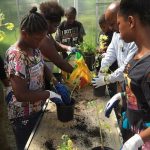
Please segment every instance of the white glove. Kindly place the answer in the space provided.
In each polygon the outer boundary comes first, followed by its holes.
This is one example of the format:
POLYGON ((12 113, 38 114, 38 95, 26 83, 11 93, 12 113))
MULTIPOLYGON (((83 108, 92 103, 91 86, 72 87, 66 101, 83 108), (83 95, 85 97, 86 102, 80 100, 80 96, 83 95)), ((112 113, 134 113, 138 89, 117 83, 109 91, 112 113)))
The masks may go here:
POLYGON ((125 142, 121 150, 138 150, 138 148, 140 148, 144 143, 142 139, 139 134, 135 134, 135 135, 131 137, 128 141, 125 142))
POLYGON ((104 53, 100 55, 102 56, 100 57, 104 58, 106 55, 106 53, 104 53))
POLYGON ((122 96, 121 93, 118 93, 114 95, 107 103, 105 109, 105 116, 108 117, 109 117, 113 108, 117 105, 118 105, 119 101, 122 100, 122 96))
POLYGON ((77 50, 77 48, 75 47, 68 46, 68 52, 76 52, 77 50))
POLYGON ((99 76, 95 78, 91 79, 93 80, 91 81, 94 87, 97 88, 99 87, 110 83, 109 78, 109 76, 104 76, 103 74, 99 74, 99 76))
POLYGON ((99 72, 102 73, 108 73, 109 69, 109 66, 105 66, 107 67, 102 67, 104 68, 101 67, 99 72))
POLYGON ((56 104, 63 104, 63 103, 62 99, 60 95, 52 91, 47 90, 50 94, 49 99, 56 104))
POLYGON ((52 91, 46 90, 49 91, 50 95, 49 97, 50 99, 57 98, 61 99, 61 96, 58 94, 52 91))

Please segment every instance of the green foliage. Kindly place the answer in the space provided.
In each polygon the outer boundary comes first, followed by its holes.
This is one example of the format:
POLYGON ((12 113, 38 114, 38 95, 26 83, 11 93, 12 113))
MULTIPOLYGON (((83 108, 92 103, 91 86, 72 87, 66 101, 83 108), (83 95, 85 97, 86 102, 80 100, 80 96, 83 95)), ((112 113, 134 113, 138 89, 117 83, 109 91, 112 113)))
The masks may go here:
POLYGON ((79 46, 78 44, 77 47, 81 52, 90 54, 94 53, 96 48, 94 44, 92 42, 88 42, 84 41, 82 44, 81 42, 79 46))
POLYGON ((93 101, 89 101, 87 104, 87 108, 94 107, 96 107, 96 103, 95 100, 91 100, 93 101))
POLYGON ((62 140, 62 142, 60 146, 58 146, 57 150, 77 150, 77 148, 73 148, 73 143, 71 139, 70 140, 69 136, 64 134, 61 138, 62 140))
POLYGON ((12 30, 14 28, 14 24, 12 23, 3 23, 4 19, 5 21, 5 16, 3 12, 0 10, 0 41, 2 41, 3 40, 5 36, 5 32, 3 31, 2 30, 3 27, 7 29, 8 30, 12 30))

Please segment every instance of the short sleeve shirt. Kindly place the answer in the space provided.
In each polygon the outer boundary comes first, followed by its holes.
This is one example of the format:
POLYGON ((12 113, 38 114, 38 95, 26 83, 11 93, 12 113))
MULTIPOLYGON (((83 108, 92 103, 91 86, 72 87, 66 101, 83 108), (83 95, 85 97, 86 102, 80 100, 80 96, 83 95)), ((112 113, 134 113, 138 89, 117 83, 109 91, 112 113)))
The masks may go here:
MULTIPOLYGON (((12 76, 10 75, 14 75, 27 80, 27 85, 29 90, 34 91, 38 90, 39 91, 44 89, 44 73, 43 75, 44 69, 44 63, 40 50, 37 49, 33 50, 33 56, 31 57, 27 56, 27 54, 22 51, 15 45, 13 45, 7 50, 6 55, 6 66, 5 64, 6 73, 9 79, 12 76)), ((16 99, 12 89, 12 91, 8 93, 9 95, 10 96, 7 95, 6 99, 8 106, 8 115, 9 119, 14 119, 14 118, 30 116, 32 113, 40 111, 43 105, 44 101, 41 100, 37 102, 31 102, 27 100, 25 101, 27 102, 22 102, 16 99)))
POLYGON ((130 118, 131 122, 135 123, 141 119, 142 119, 145 121, 150 120, 150 116, 149 118, 150 112, 150 79, 149 75, 150 71, 150 56, 146 56, 148 57, 143 57, 142 59, 138 60, 131 59, 126 67, 125 71, 126 75, 125 73, 126 90, 128 101, 127 100, 128 114, 129 114, 128 117, 130 118), (139 117, 142 116, 141 118, 139 117))
POLYGON ((81 43, 79 42, 84 42, 80 40, 82 39, 81 36, 82 38, 85 34, 85 31, 83 26, 80 22, 76 21, 74 21, 74 23, 70 25, 66 23, 68 22, 64 21, 63 21, 58 28, 57 32, 56 33, 56 38, 55 36, 56 41, 57 41, 63 44, 71 46, 77 46, 75 45, 81 43))

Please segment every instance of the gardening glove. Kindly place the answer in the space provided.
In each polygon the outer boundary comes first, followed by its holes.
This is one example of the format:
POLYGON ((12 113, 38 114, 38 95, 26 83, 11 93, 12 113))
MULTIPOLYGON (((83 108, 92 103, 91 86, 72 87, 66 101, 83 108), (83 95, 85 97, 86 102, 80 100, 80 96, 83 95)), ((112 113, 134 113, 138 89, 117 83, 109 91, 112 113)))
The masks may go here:
POLYGON ((65 85, 61 84, 62 83, 57 83, 55 86, 56 90, 59 95, 61 95, 62 101, 66 104, 70 104, 71 103, 70 92, 65 85))
POLYGON ((99 87, 110 83, 109 81, 109 77, 108 79, 109 76, 104 76, 104 74, 99 74, 99 76, 95 78, 91 79, 93 80, 91 81, 94 87, 97 88, 99 87))
POLYGON ((139 134, 135 134, 135 135, 130 138, 130 139, 125 142, 121 150, 138 150, 138 148, 140 148, 144 143, 142 139, 139 134))
POLYGON ((107 53, 102 53, 101 56, 101 58, 104 58, 106 54, 107 53))
POLYGON ((122 93, 118 93, 114 95, 107 103, 105 109, 105 115, 108 119, 110 115, 113 108, 118 105, 119 101, 122 100, 122 93))
POLYGON ((105 66, 107 67, 100 68, 99 74, 100 73, 108 73, 109 69, 109 66, 105 66))
POLYGON ((50 94, 49 99, 56 104, 64 104, 60 95, 52 91, 47 90, 50 94))
POLYGON ((78 51, 76 47, 72 47, 70 45, 68 48, 68 52, 74 53, 78 51))

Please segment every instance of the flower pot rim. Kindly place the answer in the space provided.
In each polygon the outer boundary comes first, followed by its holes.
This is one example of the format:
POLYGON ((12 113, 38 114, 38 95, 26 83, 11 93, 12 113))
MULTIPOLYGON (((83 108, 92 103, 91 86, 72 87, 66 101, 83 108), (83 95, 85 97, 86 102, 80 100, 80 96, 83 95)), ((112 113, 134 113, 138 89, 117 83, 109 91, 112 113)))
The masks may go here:
POLYGON ((71 103, 67 105, 68 104, 57 104, 57 107, 67 107, 75 105, 75 101, 72 97, 71 99, 71 103))

